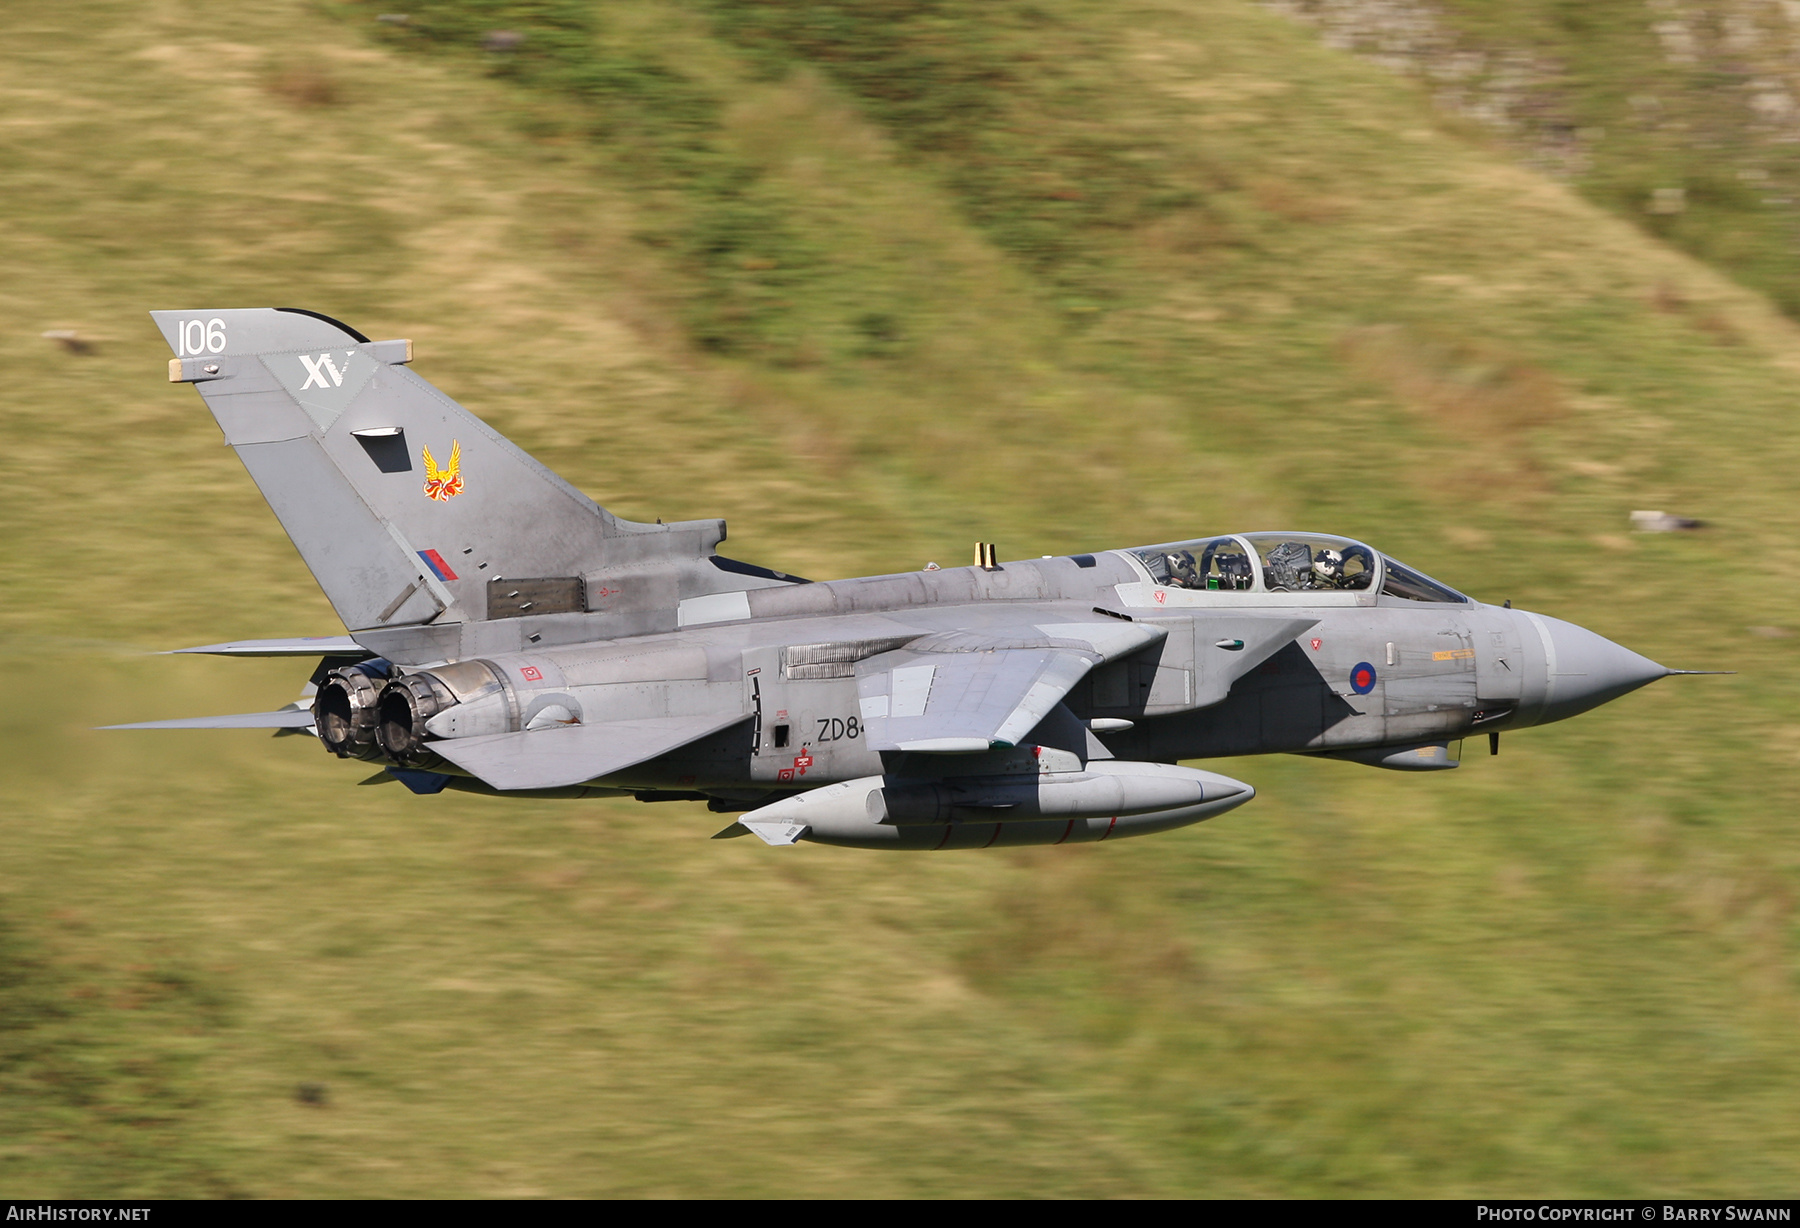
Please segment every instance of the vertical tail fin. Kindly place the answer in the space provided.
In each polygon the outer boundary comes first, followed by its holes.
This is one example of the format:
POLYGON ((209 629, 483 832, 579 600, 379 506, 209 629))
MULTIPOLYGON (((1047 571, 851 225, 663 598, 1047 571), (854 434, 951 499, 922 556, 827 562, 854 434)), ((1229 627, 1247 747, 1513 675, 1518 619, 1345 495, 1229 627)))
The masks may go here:
POLYGON ((410 341, 372 341, 337 320, 299 309, 151 312, 173 352, 170 380, 194 384, 346 626, 352 630, 588 611, 583 578, 592 573, 707 559, 724 535, 723 520, 647 525, 617 519, 404 366, 412 359, 410 341))

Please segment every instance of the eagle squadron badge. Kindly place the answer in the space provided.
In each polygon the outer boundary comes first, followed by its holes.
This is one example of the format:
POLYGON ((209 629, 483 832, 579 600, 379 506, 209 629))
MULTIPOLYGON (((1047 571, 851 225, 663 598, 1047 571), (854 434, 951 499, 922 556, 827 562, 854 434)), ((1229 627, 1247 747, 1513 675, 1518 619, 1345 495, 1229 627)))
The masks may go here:
POLYGON ((426 474, 423 490, 429 498, 439 501, 447 501, 463 492, 463 480, 460 474, 460 441, 453 440, 448 465, 443 470, 439 470, 428 445, 421 450, 426 474))

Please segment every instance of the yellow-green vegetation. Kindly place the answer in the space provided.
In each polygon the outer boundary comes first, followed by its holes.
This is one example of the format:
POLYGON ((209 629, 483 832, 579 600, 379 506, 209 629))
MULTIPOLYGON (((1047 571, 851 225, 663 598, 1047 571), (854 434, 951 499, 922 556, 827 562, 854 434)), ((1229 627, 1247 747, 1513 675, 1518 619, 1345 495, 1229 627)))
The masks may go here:
POLYGON ((376 5, 70 2, 14 15, 0 53, 0 492, 5 816, 0 857, 0 1191, 46 1195, 1786 1195, 1800 1176, 1796 639, 1795 438, 1787 423, 1800 334, 1769 302, 1496 151, 1409 86, 1276 12, 1228 0, 956 5, 639 0, 599 6, 418 4, 407 23, 378 22, 376 5), (335 620, 191 390, 167 386, 150 308, 302 305, 417 344, 417 369, 623 516, 729 516, 738 557, 819 578, 964 561, 978 536, 1016 557, 1278 525, 1356 534, 1472 593, 1573 619, 1674 666, 1742 670, 1736 678, 1678 679, 1425 779, 1287 757, 1223 763, 1262 796, 1214 825, 1117 845, 919 857, 705 839, 722 821, 694 806, 415 797, 292 736, 92 732, 101 723, 277 706, 303 679, 293 665, 146 656, 152 650, 242 636, 335 633, 335 620), (1631 536, 1634 507, 1701 516, 1703 533, 1631 536))

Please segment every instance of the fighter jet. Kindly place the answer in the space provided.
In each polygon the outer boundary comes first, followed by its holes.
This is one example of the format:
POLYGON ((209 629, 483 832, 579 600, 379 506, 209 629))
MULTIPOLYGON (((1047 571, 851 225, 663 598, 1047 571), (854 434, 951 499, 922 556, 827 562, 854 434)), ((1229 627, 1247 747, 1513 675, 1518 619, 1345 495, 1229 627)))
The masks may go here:
POLYGON ((277 712, 155 722, 113 728, 270 728, 311 733, 333 757, 368 761, 421 795, 452 789, 502 796, 693 801, 739 817, 718 835, 889 849, 977 848, 1104 841, 1188 826, 1249 802, 1252 786, 1181 761, 1289 752, 1412 772, 1455 768, 1461 738, 1562 721, 1674 672, 1584 628, 1533 612, 1481 603, 1356 540, 1313 532, 1237 532, 1091 553, 1003 561, 983 542, 971 564, 817 583, 720 555, 722 519, 645 524, 615 517, 411 371, 410 341, 376 341, 318 312, 281 308, 151 313, 173 352, 169 380, 195 386, 349 632, 339 637, 218 643, 180 652, 315 658, 311 700, 277 712))

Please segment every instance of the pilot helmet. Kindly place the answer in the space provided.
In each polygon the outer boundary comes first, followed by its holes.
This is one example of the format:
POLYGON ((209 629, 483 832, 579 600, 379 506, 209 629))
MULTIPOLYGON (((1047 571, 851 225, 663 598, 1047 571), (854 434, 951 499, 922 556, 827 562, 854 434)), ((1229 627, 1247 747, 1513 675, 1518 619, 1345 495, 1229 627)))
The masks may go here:
POLYGON ((1191 552, 1183 550, 1166 554, 1166 559, 1171 578, 1178 582, 1191 585, 1197 582, 1197 574, 1194 556, 1191 552))
POLYGON ((1312 570, 1317 578, 1335 584, 1343 578, 1345 561, 1342 552, 1329 548, 1323 548, 1317 554, 1312 565, 1312 570))

